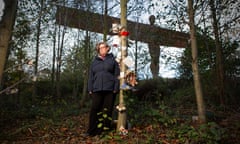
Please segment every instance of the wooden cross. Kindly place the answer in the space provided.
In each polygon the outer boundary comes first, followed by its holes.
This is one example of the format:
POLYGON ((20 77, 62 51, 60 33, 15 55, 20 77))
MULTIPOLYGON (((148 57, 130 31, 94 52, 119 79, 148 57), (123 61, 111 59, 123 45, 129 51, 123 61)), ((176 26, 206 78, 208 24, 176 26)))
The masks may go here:
MULTIPOLYGON (((165 29, 151 24, 151 25, 140 23, 135 22, 128 20, 127 23, 127 28, 130 34, 128 39, 140 41, 146 43, 148 43, 149 47, 150 54, 152 59, 151 65, 151 69, 154 77, 158 77, 159 66, 158 68, 160 51, 159 45, 171 47, 186 48, 188 43, 189 38, 189 34, 172 30, 165 29)), ((104 24, 103 15, 99 14, 72 8, 65 7, 59 6, 57 10, 56 16, 56 20, 57 24, 64 25, 69 27, 87 30, 93 32, 100 33, 104 33, 104 24)), ((110 28, 112 28, 112 23, 119 23, 120 19, 115 17, 107 16, 107 20, 106 24, 109 29, 108 35, 112 35, 110 28)))

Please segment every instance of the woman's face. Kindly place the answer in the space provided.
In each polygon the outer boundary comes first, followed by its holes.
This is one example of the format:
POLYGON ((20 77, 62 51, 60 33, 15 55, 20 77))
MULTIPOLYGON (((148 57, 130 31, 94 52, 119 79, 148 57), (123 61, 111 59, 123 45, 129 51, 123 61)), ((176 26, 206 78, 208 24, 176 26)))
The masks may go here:
POLYGON ((102 56, 106 56, 107 52, 108 54, 109 48, 110 47, 108 47, 104 44, 100 44, 99 47, 99 55, 102 56))

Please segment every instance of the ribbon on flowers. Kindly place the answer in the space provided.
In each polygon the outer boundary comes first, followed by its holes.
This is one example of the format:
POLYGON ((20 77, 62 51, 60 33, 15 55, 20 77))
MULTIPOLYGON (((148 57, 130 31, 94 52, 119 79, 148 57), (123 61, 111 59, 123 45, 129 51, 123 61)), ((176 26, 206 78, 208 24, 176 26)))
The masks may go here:
POLYGON ((128 36, 129 34, 129 32, 127 31, 121 31, 120 34, 120 36, 128 36))

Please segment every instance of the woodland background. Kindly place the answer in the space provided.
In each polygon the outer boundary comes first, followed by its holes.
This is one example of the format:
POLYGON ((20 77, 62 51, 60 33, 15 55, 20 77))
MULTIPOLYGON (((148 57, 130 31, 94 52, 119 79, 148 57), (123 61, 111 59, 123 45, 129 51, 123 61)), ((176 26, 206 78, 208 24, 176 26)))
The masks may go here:
MULTIPOLYGON (((60 26, 55 23, 55 16, 58 5, 96 12, 103 14, 106 9, 109 15, 119 17, 120 13, 120 0, 111 1, 103 0, 94 1, 88 0, 22 0, 17 3, 16 17, 12 33, 0 88, 0 143, 93 143, 97 141, 101 143, 222 143, 239 143, 240 127, 239 119, 240 115, 240 59, 239 42, 240 32, 240 2, 232 0, 199 0, 193 1, 194 23, 196 33, 197 51, 197 60, 193 62, 193 46, 183 48, 180 56, 175 53, 161 51, 160 74, 162 69, 161 63, 167 65, 169 69, 173 69, 177 72, 175 77, 168 78, 164 77, 152 78, 148 67, 150 62, 147 45, 139 42, 129 40, 129 54, 137 63, 138 84, 133 91, 124 91, 127 108, 128 135, 120 135, 114 131, 103 137, 85 139, 81 135, 86 129, 90 102, 90 98, 87 94, 86 90, 88 67, 95 54, 94 45, 103 39, 104 35, 78 29, 72 29, 66 26, 60 26), (194 86, 196 82, 192 68, 196 61, 198 66, 200 89, 196 90, 194 86), (205 122, 199 124, 199 105, 204 107, 205 122), (199 104, 197 100, 198 91, 202 92, 203 103, 199 104), (137 46, 138 52, 134 51, 137 46)), ((128 0, 128 19, 148 24, 148 15, 155 15, 157 25, 168 29, 191 33, 190 25, 191 25, 189 6, 190 1, 178 0, 158 1, 128 0)), ((114 110, 114 118, 117 119, 117 112, 114 110)), ((107 35, 107 40, 111 41, 111 37, 107 35)), ((88 18, 83 16, 83 20, 88 18)))

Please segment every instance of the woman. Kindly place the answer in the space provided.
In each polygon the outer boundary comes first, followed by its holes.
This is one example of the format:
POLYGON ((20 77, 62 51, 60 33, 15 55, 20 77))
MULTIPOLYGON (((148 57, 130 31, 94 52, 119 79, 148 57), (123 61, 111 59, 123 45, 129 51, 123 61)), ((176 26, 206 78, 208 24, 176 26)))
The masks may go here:
POLYGON ((89 127, 87 131, 88 136, 93 136, 101 134, 104 130, 109 130, 111 127, 111 120, 113 108, 114 103, 116 95, 119 91, 119 73, 120 75, 119 65, 115 60, 113 54, 109 53, 110 49, 110 48, 107 43, 103 42, 101 42, 97 44, 96 49, 98 55, 95 57, 91 65, 89 73, 88 86, 88 91, 89 93, 92 97, 92 106, 90 112, 89 123, 89 127), (103 117, 106 116, 108 117, 103 117))

